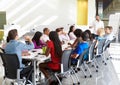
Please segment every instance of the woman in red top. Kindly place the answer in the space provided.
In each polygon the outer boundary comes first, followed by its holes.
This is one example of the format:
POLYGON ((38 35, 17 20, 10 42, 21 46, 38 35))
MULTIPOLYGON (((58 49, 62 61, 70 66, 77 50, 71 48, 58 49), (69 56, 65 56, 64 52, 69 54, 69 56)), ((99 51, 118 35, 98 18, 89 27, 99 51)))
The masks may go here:
POLYGON ((51 31, 49 35, 50 41, 47 42, 47 49, 45 54, 47 57, 50 53, 51 55, 51 61, 46 63, 41 63, 39 66, 40 69, 44 74, 46 78, 49 78, 50 76, 46 69, 56 70, 60 70, 60 65, 62 53, 61 43, 58 36, 57 32, 53 31, 51 31))

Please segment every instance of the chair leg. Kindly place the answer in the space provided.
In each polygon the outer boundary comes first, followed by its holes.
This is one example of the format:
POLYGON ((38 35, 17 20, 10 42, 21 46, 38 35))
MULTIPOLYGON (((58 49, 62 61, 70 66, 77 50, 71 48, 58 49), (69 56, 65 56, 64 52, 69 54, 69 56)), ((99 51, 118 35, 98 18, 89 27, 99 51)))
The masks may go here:
POLYGON ((81 64, 80 69, 81 69, 83 73, 85 78, 87 77, 87 76, 81 64))
POLYGON ((63 85, 62 84, 60 80, 57 75, 57 73, 55 73, 55 76, 59 83, 59 85, 63 85))
POLYGON ((98 72, 98 68, 96 67, 98 67, 95 62, 95 60, 93 60, 93 64, 95 68, 96 72, 98 72))
POLYGON ((74 73, 76 78, 78 82, 78 85, 80 84, 80 81, 77 75, 76 74, 74 69, 72 68, 71 68, 73 72, 74 73))
POLYGON ((93 61, 95 66, 95 68, 99 68, 99 65, 95 57, 94 57, 93 61))
POLYGON ((104 65, 107 65, 106 59, 105 52, 103 52, 102 57, 102 58, 104 62, 103 61, 104 65))
POLYGON ((32 85, 33 85, 33 84, 29 79, 28 82, 32 85))
POLYGON ((72 78, 73 85, 75 85, 74 79, 72 75, 70 73, 71 80, 72 78))
POLYGON ((92 74, 90 69, 86 63, 85 61, 84 63, 90 74, 90 77, 92 77, 92 74))

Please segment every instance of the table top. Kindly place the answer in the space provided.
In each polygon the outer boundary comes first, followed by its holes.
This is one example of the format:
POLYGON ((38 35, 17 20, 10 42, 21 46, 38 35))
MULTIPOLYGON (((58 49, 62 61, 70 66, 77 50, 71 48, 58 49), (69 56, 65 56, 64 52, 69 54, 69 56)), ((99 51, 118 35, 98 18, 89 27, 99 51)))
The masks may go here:
POLYGON ((29 51, 30 55, 26 56, 22 56, 23 59, 27 59, 39 61, 43 62, 44 61, 50 59, 50 55, 48 56, 42 54, 41 51, 43 49, 34 49, 29 51))

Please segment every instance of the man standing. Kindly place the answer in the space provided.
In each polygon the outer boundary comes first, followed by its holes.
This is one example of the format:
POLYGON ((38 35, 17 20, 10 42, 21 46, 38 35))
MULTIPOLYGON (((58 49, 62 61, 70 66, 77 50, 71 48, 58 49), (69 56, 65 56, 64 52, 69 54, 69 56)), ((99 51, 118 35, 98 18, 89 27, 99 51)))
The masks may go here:
POLYGON ((92 29, 94 34, 97 34, 97 29, 100 28, 104 28, 104 25, 103 20, 102 22, 99 15, 96 15, 96 19, 97 20, 93 21, 92 26, 88 27, 91 29, 92 29))

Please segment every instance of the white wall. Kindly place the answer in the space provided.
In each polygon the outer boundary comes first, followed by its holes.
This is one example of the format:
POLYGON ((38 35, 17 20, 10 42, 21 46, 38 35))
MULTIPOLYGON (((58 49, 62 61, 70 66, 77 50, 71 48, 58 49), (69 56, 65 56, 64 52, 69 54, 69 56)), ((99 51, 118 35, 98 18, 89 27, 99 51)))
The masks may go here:
MULTIPOLYGON (((73 24, 76 24, 77 11, 77 0, 0 0, 0 11, 6 11, 7 17, 7 24, 9 24, 13 23, 17 24, 21 26, 21 30, 20 28, 22 34, 27 31, 28 31, 34 27, 38 30, 42 31, 43 27, 48 27, 52 30, 57 28, 56 27, 62 26, 65 27, 65 30, 68 31, 68 27, 73 24)), ((88 16, 90 21, 93 20, 94 12, 95 12, 94 7, 95 9, 94 1, 96 0, 88 0, 89 2, 89 9, 88 16)))
MULTIPOLYGON (((76 0, 1 0, 0 3, 0 11, 6 11, 7 15, 7 22, 8 24, 11 23, 19 24, 22 28, 22 29, 26 30, 31 29, 35 26, 38 27, 36 26, 45 27, 43 26, 48 26, 52 29, 55 29, 56 27, 63 26, 67 27, 68 24, 75 24, 76 22, 76 0)), ((39 28, 39 30, 42 30, 42 28, 39 28)))

